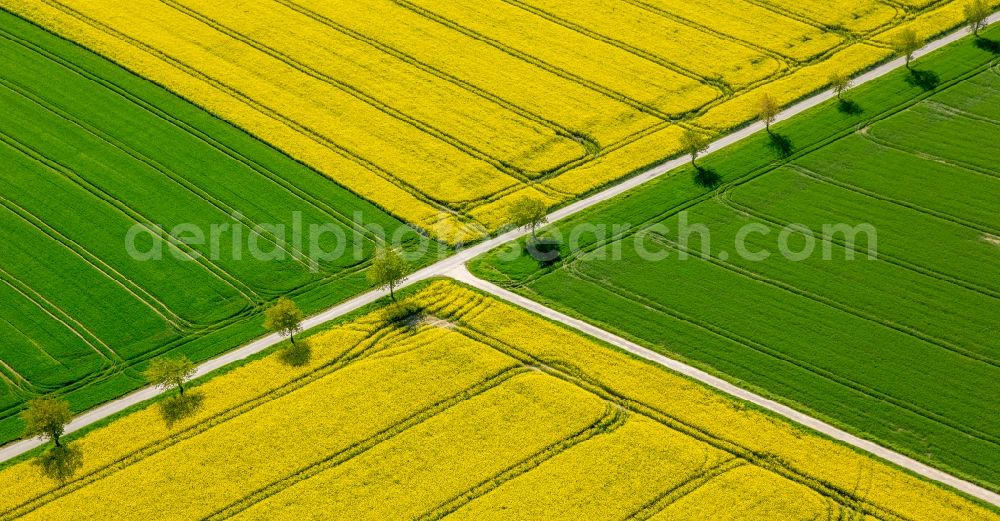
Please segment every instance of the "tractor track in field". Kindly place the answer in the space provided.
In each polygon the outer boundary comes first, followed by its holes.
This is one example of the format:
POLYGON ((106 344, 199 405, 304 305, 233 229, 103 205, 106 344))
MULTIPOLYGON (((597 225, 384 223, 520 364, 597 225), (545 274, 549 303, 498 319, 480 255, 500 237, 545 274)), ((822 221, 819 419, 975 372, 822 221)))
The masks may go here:
MULTIPOLYGON (((349 84, 297 60, 291 56, 256 40, 249 38, 217 21, 174 0, 159 0, 164 4, 216 31, 255 49, 317 81, 332 87, 404 124, 408 125, 430 136, 453 147, 468 156, 488 164, 498 171, 523 183, 529 183, 539 173, 523 171, 501 158, 495 156, 451 134, 415 117, 409 115, 359 88, 349 84)), ((567 194, 552 194, 548 195, 569 195, 567 194)))
POLYGON ((69 168, 45 156, 33 148, 0 130, 0 141, 50 171, 79 187, 117 211, 136 224, 145 226, 149 232, 159 237, 190 260, 203 267, 206 271, 252 304, 258 302, 259 294, 243 282, 220 266, 211 261, 175 236, 169 233, 156 223, 122 201, 69 168))
POLYGON ((209 193, 203 188, 142 153, 70 114, 41 97, 31 93, 15 83, 0 78, 0 85, 28 100, 42 109, 85 132, 100 142, 128 156, 133 160, 156 172, 182 190, 187 192, 222 214, 224 219, 228 219, 245 226, 252 236, 258 236, 287 254, 304 268, 308 268, 305 253, 294 248, 290 250, 271 233, 266 233, 259 223, 243 216, 233 207, 209 193))
POLYGON ((68 251, 150 309, 167 323, 179 331, 196 327, 194 323, 183 318, 157 297, 147 290, 133 281, 79 243, 67 237, 19 204, 5 196, 0 195, 0 205, 45 236, 68 251))
POLYGON ((630 520, 644 521, 656 515, 675 502, 705 485, 714 479, 730 471, 747 464, 747 462, 739 458, 731 457, 691 475, 687 479, 675 486, 662 492, 642 506, 636 511, 624 519, 630 520))
POLYGON ((946 158, 922 151, 918 152, 874 135, 873 134, 870 127, 864 127, 858 134, 868 141, 874 144, 910 155, 922 160, 935 162, 995 179, 1000 179, 1000 172, 992 170, 976 165, 949 158, 946 158))
MULTIPOLYGON (((853 435, 782 404, 755 394, 691 366, 649 350, 581 320, 575 319, 529 299, 472 276, 465 268, 465 262, 524 234, 517 230, 501 234, 459 251, 452 256, 411 274, 405 285, 409 285, 438 276, 447 276, 486 292, 499 299, 536 313, 586 334, 617 346, 640 357, 694 379, 725 394, 747 401, 794 422, 893 463, 929 479, 940 482, 995 505, 1000 505, 1000 495, 970 482, 960 479, 894 451, 853 435)), ((556 210, 549 215, 550 222, 560 220, 605 201, 658 177, 687 162, 689 157, 679 157, 650 168, 645 172, 619 182, 595 194, 556 210)), ((157 390, 145 389, 77 417, 69 426, 68 433, 160 394, 157 390)), ((196 375, 202 375, 248 357, 280 342, 282 338, 277 335, 269 335, 199 365, 196 375)), ((306 328, 315 327, 372 303, 386 295, 386 291, 379 290, 363 294, 306 319, 302 325, 306 328)), ((757 123, 740 129, 717 140, 709 147, 714 151, 761 131, 764 125, 757 123)), ((781 115, 780 119, 802 112, 834 97, 832 92, 826 91, 789 106, 781 115)), ((26 440, 0 448, 0 461, 9 459, 41 445, 38 440, 26 440)), ((881 65, 862 75, 858 83, 863 83, 892 72, 904 64, 898 59, 881 65)), ((957 31, 933 42, 918 52, 919 56, 957 40, 964 35, 957 31)), ((812 486, 828 490, 827 496, 841 496, 850 504, 851 492, 829 490, 826 484, 816 481, 812 486)), ((670 420, 675 427, 702 437, 708 434, 670 420)), ((772 462, 766 455, 749 454, 750 461, 772 462)), ((777 469, 782 476, 801 477, 793 472, 783 471, 779 464, 777 469)), ((649 410, 653 418, 664 420, 663 415, 649 410)), ((648 410, 635 402, 633 410, 648 410)), ((995 22, 1000 16, 993 15, 990 22, 995 22)))
POLYGON ((456 406, 496 388, 516 377, 531 372, 528 367, 516 365, 489 376, 449 397, 416 411, 404 419, 382 429, 365 439, 356 441, 349 446, 297 470, 288 475, 246 495, 242 498, 223 507, 203 519, 207 521, 228 519, 246 510, 256 504, 320 473, 343 464, 396 437, 456 406))
POLYGON ((470 488, 459 493, 437 506, 415 518, 422 520, 436 520, 441 519, 497 489, 507 482, 529 473, 547 461, 597 436, 612 433, 623 425, 628 419, 628 412, 614 404, 608 404, 605 413, 585 428, 552 443, 526 458, 511 465, 499 473, 491 476, 470 488))
POLYGON ((580 272, 574 274, 582 280, 612 288, 618 293, 625 295, 649 309, 672 317, 714 335, 776 360, 789 364, 830 382, 858 393, 889 404, 931 421, 947 427, 966 436, 972 437, 1000 447, 1000 437, 973 429, 940 414, 923 408, 827 369, 803 361, 760 342, 743 336, 726 328, 698 319, 688 314, 655 302, 633 291, 615 284, 610 280, 594 277, 580 272))
POLYGON ((98 31, 123 42, 143 52, 175 67, 192 77, 208 84, 256 112, 285 126, 308 138, 316 144, 397 186, 418 200, 446 215, 453 215, 463 226, 472 226, 476 221, 466 213, 455 209, 446 201, 436 199, 420 191, 409 182, 352 150, 337 143, 316 130, 282 114, 258 101, 245 93, 145 43, 129 36, 56 0, 39 0, 46 4, 88 25, 98 31))
MULTIPOLYGON (((783 290, 794 295, 806 298, 856 317, 933 345, 940 348, 957 354, 969 359, 995 367, 1000 368, 1000 361, 976 352, 970 351, 937 337, 915 328, 893 322, 865 312, 840 301, 835 300, 801 288, 793 284, 753 271, 714 257, 710 257, 704 260, 732 272, 783 290)), ((656 234, 650 234, 652 239, 678 252, 685 251, 691 255, 697 254, 689 249, 685 249, 672 240, 656 234)), ((579 270, 573 268, 572 273, 576 274, 579 270)))
POLYGON ((272 170, 249 158, 184 121, 167 113, 111 81, 96 75, 87 70, 0 28, 0 36, 61 67, 68 71, 104 88, 130 104, 199 141, 220 154, 231 159, 264 178, 272 184, 291 196, 360 234, 372 243, 378 243, 378 237, 324 201, 301 189, 272 170))
MULTIPOLYGON (((929 268, 918 263, 908 261, 893 255, 878 251, 877 261, 886 262, 907 270, 949 283, 994 299, 1000 299, 1000 291, 954 276, 939 271, 933 268, 929 268)), ((778 227, 783 228, 793 224, 733 200, 728 189, 717 194, 716 201, 735 212, 750 216, 778 227)), ((843 248, 853 250, 856 254, 868 255, 868 252, 841 239, 823 234, 817 234, 818 238, 828 241, 843 248)))
MULTIPOLYGON (((459 320, 457 330, 472 339, 477 341, 519 361, 526 366, 535 367, 545 373, 575 386, 634 415, 638 415, 704 443, 714 448, 811 489, 821 496, 831 498, 841 504, 855 505, 873 517, 882 507, 851 491, 837 487, 815 478, 776 458, 769 454, 757 452, 743 445, 710 432, 687 422, 683 419, 667 413, 656 407, 623 395, 599 382, 588 378, 572 366, 564 367, 556 361, 543 359, 523 351, 506 341, 496 338, 466 322, 459 320)), ((906 517, 896 514, 901 520, 906 517)))
POLYGON ((0 267, 0 281, 6 285, 81 340, 96 354, 101 358, 115 366, 124 360, 108 345, 78 320, 61 308, 57 306, 25 282, 18 279, 0 267))
POLYGON ((898 206, 956 225, 981 232, 995 235, 1000 234, 1000 230, 990 225, 973 221, 965 218, 929 208, 906 200, 880 194, 876 192, 814 171, 795 163, 789 163, 787 167, 815 181, 852 192, 859 195, 898 206))

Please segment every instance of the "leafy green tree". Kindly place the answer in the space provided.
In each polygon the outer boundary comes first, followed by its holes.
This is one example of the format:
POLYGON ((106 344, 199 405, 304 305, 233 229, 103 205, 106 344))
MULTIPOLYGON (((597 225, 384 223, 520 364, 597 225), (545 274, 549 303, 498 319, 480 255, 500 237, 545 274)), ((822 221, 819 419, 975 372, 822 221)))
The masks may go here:
POLYGON ((986 27, 986 22, 990 14, 990 9, 984 0, 973 0, 964 6, 964 13, 966 21, 970 31, 978 37, 979 31, 986 27))
POLYGON ((892 46, 896 54, 904 56, 906 67, 910 69, 910 62, 912 61, 914 53, 923 46, 923 41, 913 29, 905 29, 898 33, 892 40, 892 46))
POLYGON ((386 247, 379 250, 376 254, 372 264, 367 273, 367 277, 370 283, 378 289, 389 288, 391 300, 395 301, 394 291, 405 279, 410 270, 410 266, 400 254, 391 248, 386 247))
POLYGON ((840 72, 833 72, 829 78, 829 83, 837 96, 838 100, 843 100, 843 94, 852 87, 853 83, 850 77, 840 72))
POLYGON ((294 346, 295 340, 294 335, 302 330, 302 323, 304 316, 302 312, 292 300, 285 297, 280 297, 277 302, 265 311, 265 318, 264 327, 270 331, 275 332, 288 337, 294 346))
POLYGON ((195 373, 195 365, 186 357, 183 356, 175 359, 163 358, 153 360, 145 373, 145 377, 150 384, 166 390, 173 388, 177 388, 182 398, 185 392, 185 385, 195 373))
POLYGON ((704 134, 688 128, 681 136, 681 142, 682 150, 691 156, 691 162, 693 167, 697 168, 696 160, 699 154, 706 151, 709 145, 709 140, 704 134))
POLYGON ((21 413, 21 418, 25 424, 24 436, 28 438, 41 437, 54 443, 55 447, 62 447, 60 438, 64 434, 66 425, 72 420, 72 414, 68 404, 65 400, 50 396, 33 399, 27 405, 27 409, 21 413))
POLYGON ((530 197, 524 197, 514 202, 508 210, 509 223, 518 228, 530 228, 532 237, 537 240, 537 227, 546 222, 547 218, 547 209, 545 204, 541 200, 530 197))
POLYGON ((781 107, 777 101, 772 95, 766 93, 761 96, 759 103, 759 116, 761 120, 765 122, 765 127, 767 132, 770 133, 770 125, 773 124, 777 116, 781 112, 781 107))

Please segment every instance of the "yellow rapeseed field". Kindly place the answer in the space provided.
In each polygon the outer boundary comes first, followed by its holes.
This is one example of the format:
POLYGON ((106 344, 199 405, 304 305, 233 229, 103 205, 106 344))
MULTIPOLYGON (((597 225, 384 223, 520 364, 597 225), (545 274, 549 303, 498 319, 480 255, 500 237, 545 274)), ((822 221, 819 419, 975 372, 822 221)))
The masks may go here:
POLYGON ((847 1, 785 0, 435 0, 276 0, 265 2, 217 0, 0 0, 0 5, 83 44, 178 93, 261 138, 405 220, 448 242, 474 240, 504 224, 510 202, 529 195, 555 206, 679 152, 680 122, 719 133, 756 118, 756 101, 767 91, 786 104, 824 87, 831 72, 856 73, 890 56, 887 44, 894 32, 909 26, 928 37, 959 24, 962 18, 962 0, 847 1))
POLYGON ((72 442, 84 452, 84 467, 62 485, 43 476, 29 461, 0 471, 0 518, 75 519, 97 516, 118 519, 303 519, 325 511, 356 520, 407 517, 477 519, 592 519, 629 517, 662 519, 895 518, 918 520, 996 520, 1000 517, 956 495, 742 405, 661 368, 594 343, 566 329, 451 282, 436 281, 406 299, 402 308, 420 311, 403 321, 393 309, 376 311, 311 337, 312 356, 306 367, 290 368, 271 355, 191 389, 204 400, 193 416, 168 426, 157 405, 121 418, 72 442))

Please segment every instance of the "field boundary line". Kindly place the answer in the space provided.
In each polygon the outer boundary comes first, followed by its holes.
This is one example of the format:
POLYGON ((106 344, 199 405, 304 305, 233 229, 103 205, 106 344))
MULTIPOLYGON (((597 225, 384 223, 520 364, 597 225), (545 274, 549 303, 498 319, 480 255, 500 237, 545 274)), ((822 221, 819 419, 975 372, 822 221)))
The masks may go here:
POLYGON ((519 364, 515 364, 490 375, 446 398, 417 410, 397 423, 387 426, 368 437, 358 441, 318 461, 313 462, 284 477, 270 483, 219 509, 204 518, 206 521, 228 519, 297 484, 364 454, 376 447, 458 405, 499 387, 518 376, 530 373, 532 369, 519 364))
POLYGON ((243 297, 252 305, 259 295, 244 282, 198 252, 187 244, 165 230, 159 225, 103 189, 78 174, 72 169, 53 160, 26 144, 4 132, 0 131, 0 141, 16 151, 34 161, 88 193, 92 196, 116 210, 135 223, 146 227, 148 231, 156 234, 169 245, 199 265, 221 282, 243 297))
MULTIPOLYGON (((528 233, 523 230, 510 230, 458 251, 449 257, 412 273, 404 283, 402 288, 436 277, 457 275, 476 282, 472 286, 486 286, 485 292, 533 311, 540 309, 543 314, 556 313, 567 320, 566 324, 589 335, 619 346, 657 364, 704 383, 738 399, 748 401, 788 419, 900 466, 926 478, 949 486, 994 505, 1000 506, 1000 494, 989 490, 837 428, 782 404, 762 397, 702 371, 644 348, 585 322, 560 314, 538 303, 475 277, 465 269, 465 262, 528 233)), ((613 198, 660 177, 689 162, 691 156, 684 155, 655 164, 646 170, 617 182, 604 189, 555 210, 548 215, 548 222, 554 223, 613 198)), ((71 433, 133 406, 164 394, 161 389, 146 387, 78 415, 67 427, 66 433, 71 433)), ((283 341, 281 335, 269 334, 200 364, 196 369, 195 377, 203 376, 226 366, 246 359, 283 341)), ((317 327, 371 304, 389 295, 387 290, 372 290, 340 303, 307 318, 303 323, 304 330, 317 327)), ((714 152, 745 139, 764 130, 764 124, 758 121, 733 131, 712 142, 705 153, 714 152)), ((828 89, 789 105, 775 120, 782 121, 806 111, 834 98, 835 94, 828 89)), ((903 58, 896 58, 873 68, 855 78, 855 85, 864 84, 893 72, 905 66, 903 58)), ((0 447, 0 462, 9 460, 43 445, 39 438, 31 438, 0 447)), ((965 37, 966 29, 960 28, 932 41, 914 54, 920 57, 965 37)), ((1000 20, 1000 12, 989 17, 990 24, 1000 20)))
POLYGON ((589 336, 608 343, 653 363, 695 380, 722 393, 753 404, 778 415, 794 423, 808 428, 929 479, 933 480, 1000 507, 1000 494, 927 465, 895 451, 849 433, 788 406, 746 390, 728 381, 682 362, 651 350, 589 323, 566 315, 543 304, 475 277, 462 265, 448 271, 447 276, 516 306, 562 324, 589 336))
POLYGON ((485 479, 479 483, 447 500, 416 518, 422 520, 436 520, 441 519, 460 509, 468 504, 489 494, 507 482, 528 474, 547 461, 595 437, 611 433, 624 425, 628 418, 628 412, 616 404, 606 402, 606 410, 600 417, 582 429, 552 443, 524 459, 515 463, 498 473, 485 479))
POLYGON ((1000 230, 991 226, 937 210, 931 209, 916 203, 881 194, 853 184, 831 177, 795 163, 786 165, 790 170, 794 170, 803 175, 816 181, 856 193, 860 195, 899 206, 947 222, 977 231, 990 234, 1000 234, 1000 230))
POLYGON ((814 477, 796 468, 770 453, 756 451, 661 410, 656 407, 625 395, 597 380, 590 378, 575 366, 558 360, 547 360, 479 330, 470 324, 465 323, 459 327, 463 334, 499 352, 519 360, 524 364, 536 367, 547 374, 571 384, 603 400, 617 405, 633 414, 639 415, 714 448, 750 462, 760 468, 805 486, 825 497, 862 508, 871 516, 875 510, 885 510, 884 506, 876 504, 869 499, 859 497, 852 492, 814 477))
MULTIPOLYGON (((408 182, 357 153, 337 143, 308 127, 275 111, 235 88, 226 84, 151 46, 87 16, 56 0, 39 0, 50 6, 89 25, 95 29, 132 46, 160 60, 170 64, 194 78, 204 82, 225 93, 261 114, 294 130, 337 155, 360 166, 364 169, 389 182, 397 183, 399 187, 424 204, 446 214, 454 216, 465 227, 476 221, 463 211, 451 207, 448 203, 437 200, 419 191, 408 182)), ((422 223, 413 223, 416 227, 422 223)))
MULTIPOLYGON (((322 200, 312 196, 279 174, 212 137, 189 123, 164 111, 152 103, 125 89, 107 78, 103 78, 77 64, 69 63, 61 56, 6 31, 0 26, 0 36, 40 56, 62 68, 93 83, 114 94, 145 112, 205 144, 210 148, 240 164, 276 185, 295 198, 351 228, 357 231, 373 242, 370 232, 322 200)), ((244 133, 263 146, 273 149, 248 133, 244 133)), ((345 190, 348 190, 327 176, 322 176, 345 190)), ((302 166, 316 175, 324 175, 308 167, 302 166)))
MULTIPOLYGON (((876 260, 881 261, 952 284, 959 287, 996 299, 1000 299, 1000 291, 937 270, 933 268, 929 268, 917 263, 902 259, 896 256, 879 251, 876 260)), ((737 187, 730 186, 727 190, 717 194, 717 200, 723 205, 735 212, 749 215, 778 227, 785 227, 793 224, 734 200, 731 196, 732 189, 737 187)), ((818 238, 831 242, 846 249, 850 249, 864 256, 870 253, 861 249, 856 245, 848 245, 843 239, 835 238, 831 235, 817 234, 818 238)))
POLYGON ((163 4, 217 32, 253 48, 319 82, 326 84, 356 100, 402 123, 410 126, 437 140, 447 144, 468 156, 488 164, 500 172, 524 183, 531 179, 531 175, 461 139, 426 122, 418 119, 364 91, 359 88, 337 79, 324 72, 304 63, 285 53, 257 40, 248 37, 205 15, 174 0, 160 0, 163 4))

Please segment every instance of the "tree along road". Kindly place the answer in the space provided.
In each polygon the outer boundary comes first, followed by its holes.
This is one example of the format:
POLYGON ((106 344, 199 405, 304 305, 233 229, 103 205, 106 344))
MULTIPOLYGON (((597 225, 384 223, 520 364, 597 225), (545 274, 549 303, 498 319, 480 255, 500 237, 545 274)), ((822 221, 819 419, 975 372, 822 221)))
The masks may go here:
MULTIPOLYGON (((405 287, 433 277, 450 277, 630 352, 735 397, 755 404, 776 414, 902 467, 926 478, 945 484, 981 500, 1000 507, 1000 495, 984 488, 921 463, 899 453, 853 435, 777 402, 738 387, 722 379, 624 339, 588 323, 570 317, 538 303, 475 277, 464 267, 467 262, 477 256, 524 235, 524 230, 513 230, 476 244, 411 274, 400 287, 405 287)), ((656 166, 593 195, 554 211, 548 217, 549 223, 561 220, 651 181, 690 161, 690 156, 682 156, 656 166)), ((164 393, 158 388, 147 387, 79 415, 67 426, 66 433, 71 433, 164 393)), ((247 358, 279 343, 284 339, 276 334, 272 334, 198 365, 194 377, 200 377, 233 363, 247 358)), ((376 290, 358 296, 308 318, 303 323, 303 328, 309 329, 343 316, 388 295, 387 290, 376 290)), ((807 98, 785 109, 776 117, 775 122, 790 118, 835 97, 834 93, 828 90, 807 98)), ((704 153, 710 153, 740 141, 764 129, 763 122, 758 122, 726 135, 712 143, 704 153)), ((14 458, 40 446, 42 441, 36 438, 12 443, 0 448, 0 462, 14 458)), ((855 78, 854 85, 859 85, 883 76, 905 65, 904 59, 899 58, 879 66, 855 78)), ((935 40, 914 53, 915 59, 965 37, 967 31, 963 28, 935 40)), ((988 18, 989 25, 1000 20, 1000 12, 988 18)))

